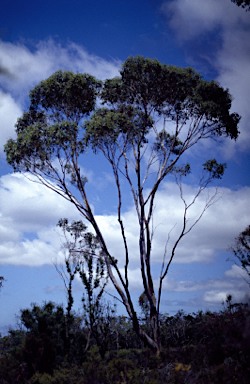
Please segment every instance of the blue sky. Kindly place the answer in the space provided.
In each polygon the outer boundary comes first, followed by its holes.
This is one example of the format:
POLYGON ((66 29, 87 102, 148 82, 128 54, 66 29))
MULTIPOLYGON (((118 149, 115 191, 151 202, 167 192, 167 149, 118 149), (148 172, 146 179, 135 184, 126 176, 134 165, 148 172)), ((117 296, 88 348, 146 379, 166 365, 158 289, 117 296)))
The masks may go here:
MULTIPOLYGON (((28 91, 40 81, 45 79, 58 69, 89 73, 101 79, 118 76, 120 64, 130 55, 141 55, 181 67, 192 66, 207 79, 215 79, 233 95, 232 111, 238 112, 242 117, 240 128, 241 133, 237 142, 224 141, 217 143, 209 141, 196 147, 188 157, 195 171, 186 182, 185 190, 187 198, 191 198, 195 192, 198 166, 207 159, 214 158, 227 163, 226 173, 219 185, 220 200, 209 209, 196 227, 181 243, 165 283, 162 301, 162 312, 174 313, 180 308, 189 313, 201 309, 220 310, 222 300, 231 293, 236 301, 249 300, 249 287, 244 280, 240 269, 227 259, 231 256, 226 250, 237 234, 250 224, 250 130, 249 126, 250 114, 249 106, 250 80, 249 72, 250 54, 250 14, 239 8, 228 0, 147 0, 131 1, 75 0, 11 1, 2 0, 0 20, 0 109, 0 273, 6 280, 0 294, 1 311, 0 330, 4 334, 10 325, 15 326, 15 316, 21 308, 28 308, 31 302, 41 304, 44 299, 66 304, 63 283, 55 269, 53 261, 63 262, 60 237, 56 225, 61 216, 73 220, 79 216, 72 206, 43 187, 29 181, 19 174, 14 174, 6 162, 3 147, 8 138, 15 137, 14 124, 28 106, 28 91)), ((92 197, 91 202, 113 255, 119 253, 120 241, 115 214, 116 205, 111 172, 99 158, 90 154, 83 166, 89 180, 88 187, 92 197)), ((155 214, 159 224, 155 237, 154 274, 156 280, 167 234, 181 219, 181 207, 175 184, 170 180, 164 184, 159 194, 155 214)), ((142 292, 136 259, 138 242, 131 203, 128 195, 124 212, 132 256, 131 265, 131 286, 135 301, 142 292)), ((81 305, 82 286, 76 282, 74 289, 76 311, 81 305)), ((205 200, 203 195, 191 214, 197 215, 205 200)))

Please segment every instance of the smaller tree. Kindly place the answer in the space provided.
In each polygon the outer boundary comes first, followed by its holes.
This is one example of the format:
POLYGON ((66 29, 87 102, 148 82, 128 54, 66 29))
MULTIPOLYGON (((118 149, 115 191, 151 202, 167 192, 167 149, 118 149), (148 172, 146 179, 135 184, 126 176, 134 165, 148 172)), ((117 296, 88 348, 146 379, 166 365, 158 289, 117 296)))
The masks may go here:
POLYGON ((87 228, 82 221, 73 221, 70 226, 67 219, 60 219, 57 225, 63 230, 64 237, 66 240, 63 245, 66 254, 65 259, 67 275, 55 265, 57 270, 63 279, 67 292, 68 301, 67 312, 69 317, 73 305, 72 284, 75 277, 78 273, 84 287, 84 291, 82 299, 84 312, 83 316, 85 325, 88 329, 88 341, 85 350, 89 347, 90 336, 94 337, 103 358, 107 349, 108 341, 108 334, 110 337, 110 326, 115 310, 111 305, 103 303, 103 293, 108 281, 108 277, 104 259, 98 238, 91 233, 87 232, 87 228), (70 238, 66 235, 70 233, 70 238))
POLYGON ((231 250, 235 256, 240 262, 242 268, 247 274, 249 278, 248 283, 250 287, 250 226, 248 226, 244 231, 240 233, 238 237, 236 237, 234 244, 229 248, 230 252, 231 250))
MULTIPOLYGON (((63 360, 63 359, 67 353, 67 343, 65 329, 65 314, 62 306, 49 302, 44 304, 40 307, 33 303, 31 309, 21 310, 20 320, 27 330, 27 334, 24 345, 23 352, 24 360, 27 364, 29 373, 30 375, 34 374, 37 370, 40 372, 52 372, 57 362, 63 360)), ((70 327, 74 320, 72 316, 70 327)))

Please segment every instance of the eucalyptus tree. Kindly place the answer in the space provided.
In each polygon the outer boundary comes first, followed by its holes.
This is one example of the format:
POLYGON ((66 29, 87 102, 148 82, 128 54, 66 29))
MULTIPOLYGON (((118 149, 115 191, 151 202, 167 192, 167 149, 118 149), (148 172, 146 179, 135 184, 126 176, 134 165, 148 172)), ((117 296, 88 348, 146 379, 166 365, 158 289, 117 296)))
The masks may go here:
POLYGON ((163 281, 175 254, 176 248, 182 238, 189 232, 212 202, 213 197, 207 202, 201 214, 191 226, 187 226, 187 213, 199 195, 214 178, 221 178, 224 172, 225 164, 218 164, 215 159, 210 159, 203 164, 204 173, 193 201, 188 204, 185 199, 182 188, 182 178, 191 172, 189 164, 180 164, 180 158, 203 139, 222 137, 237 138, 239 118, 238 114, 230 112, 232 98, 227 89, 223 89, 218 83, 206 81, 192 68, 183 69, 154 60, 137 56, 128 58, 121 67, 120 76, 101 82, 87 74, 76 74, 59 71, 37 85, 30 93, 30 107, 16 123, 16 140, 11 139, 4 145, 8 163, 17 171, 21 172, 46 186, 73 203, 85 219, 91 224, 101 246, 109 278, 133 323, 134 330, 145 343, 159 352, 159 323, 158 319, 163 281), (87 180, 80 166, 83 158, 87 165, 89 149, 102 156, 111 166, 117 191, 117 217, 121 233, 123 250, 117 255, 111 254, 94 214, 90 203, 87 185, 87 180), (184 212, 181 231, 169 255, 164 252, 159 276, 157 292, 152 275, 152 265, 153 255, 152 240, 154 231, 153 220, 156 197, 163 183, 169 175, 175 175, 184 207, 184 212), (131 259, 124 220, 124 200, 123 186, 126 182, 130 189, 139 227, 138 251, 143 289, 149 303, 150 313, 151 333, 146 333, 140 324, 131 295, 129 268, 131 259), (79 191, 76 195, 74 187, 79 191), (99 107, 101 101, 104 105, 99 107))

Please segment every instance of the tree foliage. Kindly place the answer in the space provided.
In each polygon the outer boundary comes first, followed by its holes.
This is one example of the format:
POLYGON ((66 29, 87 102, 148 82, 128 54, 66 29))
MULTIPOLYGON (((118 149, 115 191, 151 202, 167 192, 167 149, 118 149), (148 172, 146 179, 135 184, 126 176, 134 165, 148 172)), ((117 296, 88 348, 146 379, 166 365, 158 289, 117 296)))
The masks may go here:
POLYGON ((73 304, 72 287, 72 283, 77 273, 79 274, 84 287, 84 293, 83 301, 87 300, 86 311, 93 305, 98 305, 102 297, 108 279, 104 258, 102 254, 100 244, 97 237, 90 232, 87 232, 87 228, 82 221, 73 221, 70 226, 67 219, 60 219, 57 225, 63 230, 64 238, 63 249, 65 252, 65 258, 66 270, 69 277, 69 282, 67 287, 65 276, 57 267, 57 269, 64 281, 67 291, 68 301, 67 312, 70 313, 73 304), (67 232, 70 236, 70 238, 67 237, 67 232))
POLYGON ((106 304, 103 299, 103 294, 108 281, 108 277, 104 259, 98 238, 91 233, 87 232, 87 228, 82 221, 73 221, 70 226, 67 219, 60 219, 57 225, 63 230, 64 236, 64 241, 63 248, 66 253, 65 257, 66 269, 68 277, 68 284, 66 284, 66 278, 65 273, 56 266, 57 269, 64 281, 67 291, 68 302, 67 311, 69 317, 73 306, 72 283, 77 273, 83 284, 84 290, 82 299, 83 305, 83 317, 85 325, 88 330, 88 340, 85 348, 85 352, 89 346, 90 336, 94 337, 103 357, 107 349, 108 335, 111 321, 114 313, 114 309, 110 304, 106 304), (69 233, 70 238, 66 237, 69 233))
POLYGON ((245 230, 240 233, 238 237, 236 237, 234 244, 230 247, 230 251, 232 251, 234 255, 240 262, 242 269, 245 271, 249 278, 248 284, 250 285, 250 226, 247 226, 245 230))
MULTIPOLYGON (((40 372, 46 372, 51 373, 56 363, 56 360, 62 360, 68 351, 66 328, 66 317, 62 307, 51 302, 48 302, 41 306, 33 304, 31 309, 26 309, 21 311, 20 319, 28 334, 25 340, 23 354, 24 352, 24 360, 27 364, 27 368, 30 373, 33 374, 38 370, 40 372)), ((73 315, 68 320, 68 328, 73 322, 73 315)))
POLYGON ((246 9, 246 11, 249 11, 250 9, 250 0, 231 0, 232 2, 241 7, 244 9, 246 9))
POLYGON ((134 329, 144 342, 159 351, 159 316, 162 285, 180 240, 190 231, 213 201, 212 197, 206 204, 198 219, 188 227, 188 212, 200 194, 214 178, 221 178, 226 165, 217 163, 215 159, 206 161, 203 166, 203 173, 195 197, 191 203, 186 202, 182 187, 182 179, 191 172, 190 165, 179 163, 183 155, 201 140, 210 138, 225 137, 237 140, 239 115, 230 111, 232 99, 227 89, 223 89, 218 83, 206 81, 192 68, 180 68, 163 64, 158 61, 137 56, 128 58, 122 66, 119 77, 107 80, 103 83, 86 74, 74 74, 70 72, 57 72, 36 86, 30 93, 30 107, 16 123, 16 140, 11 139, 4 145, 8 163, 16 170, 35 177, 43 184, 74 204, 81 214, 92 226, 101 248, 110 280, 113 284, 133 323, 134 329), (117 216, 122 237, 124 260, 121 255, 111 255, 91 207, 87 190, 87 180, 80 166, 80 158, 87 160, 87 151, 91 149, 96 153, 102 154, 112 168, 117 192, 117 216), (180 197, 184 205, 183 222, 179 236, 169 254, 164 253, 162 265, 159 276, 159 288, 157 293, 153 281, 151 263, 152 256, 153 218, 156 196, 163 182, 170 175, 174 175, 180 190, 180 197), (150 307, 151 333, 147 333, 142 329, 131 297, 129 273, 130 256, 123 215, 124 182, 130 187, 138 222, 139 234, 138 244, 139 258, 143 288, 150 307), (96 102, 98 96, 104 107, 98 108, 96 102), (76 186, 81 195, 75 193, 76 186), (124 273, 121 272, 120 266, 124 267, 124 273))

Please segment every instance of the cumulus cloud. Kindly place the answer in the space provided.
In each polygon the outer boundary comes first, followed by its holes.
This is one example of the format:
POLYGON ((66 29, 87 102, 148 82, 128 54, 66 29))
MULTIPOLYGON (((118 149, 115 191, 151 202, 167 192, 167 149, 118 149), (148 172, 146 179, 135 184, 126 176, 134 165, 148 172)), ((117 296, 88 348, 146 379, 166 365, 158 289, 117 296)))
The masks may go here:
POLYGON ((18 97, 18 92, 28 92, 32 86, 36 85, 36 83, 48 77, 54 72, 58 70, 69 70, 74 72, 89 73, 101 80, 118 75, 118 71, 121 64, 119 60, 108 61, 96 55, 88 53, 83 47, 72 42, 67 44, 66 46, 62 46, 51 39, 39 42, 32 50, 23 44, 13 43, 1 41, 0 44, 1 62, 4 67, 7 68, 11 76, 1 76, 1 86, 18 97))
MULTIPOLYGON (((163 284, 163 288, 166 298, 170 292, 179 293, 176 305, 180 307, 192 307, 196 308, 199 306, 203 308, 207 306, 217 308, 224 302, 224 304, 229 294, 233 297, 233 302, 242 303, 249 302, 250 298, 249 287, 245 280, 239 275, 231 272, 236 268, 232 265, 231 269, 225 272, 224 276, 217 278, 209 278, 200 280, 192 281, 178 280, 171 276, 167 276, 163 284), (189 300, 183 301, 181 294, 189 294, 189 300)), ((169 302, 163 299, 163 304, 165 304, 169 302)))
POLYGON ((3 152, 3 147, 7 140, 14 137, 14 126, 16 122, 18 117, 22 114, 22 110, 21 107, 10 94, 4 92, 0 90, 0 126, 1 130, 0 139, 0 153, 3 152))
MULTIPOLYGON (((219 71, 219 75, 217 79, 220 83, 222 85, 229 88, 230 92, 233 96, 232 108, 239 113, 242 118, 240 124, 240 133, 238 141, 236 145, 232 142, 227 144, 225 148, 225 153, 228 157, 234 154, 237 149, 244 151, 249 151, 250 146, 249 123, 250 115, 249 108, 250 86, 249 68, 250 56, 250 51, 249 38, 250 28, 247 30, 237 30, 237 33, 232 29, 225 31, 223 47, 218 53, 216 64, 219 71)), ((250 26, 250 17, 249 19, 249 28, 250 26)))
POLYGON ((63 256, 59 254, 61 245, 59 235, 55 233, 55 227, 58 221, 62 217, 67 217, 70 221, 75 219, 79 216, 75 208, 68 202, 43 186, 32 182, 20 174, 9 174, 1 177, 0 182, 0 237, 1 243, 0 247, 1 263, 5 264, 35 266, 47 264, 51 264, 56 255, 63 256))
MULTIPOLYGON (((229 247, 233 240, 248 223, 250 214, 250 188, 246 187, 233 191, 227 188, 219 188, 217 192, 221 198, 204 213, 204 215, 200 221, 187 236, 183 238, 177 248, 174 263, 183 263, 187 264, 195 262, 204 263, 209 263, 213 262, 220 251, 224 251, 229 247)), ((168 251, 166 261, 170 256, 171 250, 180 233, 183 218, 184 206, 178 193, 178 189, 175 183, 166 182, 159 192, 156 200, 156 204, 154 214, 154 234, 152 250, 152 261, 157 264, 162 262, 165 247, 169 234, 170 238, 167 247, 168 251)), ((124 254, 124 250, 121 244, 123 244, 118 221, 116 215, 104 215, 96 217, 105 239, 112 255, 116 257, 123 266, 124 254)), ((138 219, 135 211, 131 208, 123 214, 123 218, 125 227, 131 261, 131 268, 135 269, 138 265, 139 256, 138 251, 138 242, 139 236, 138 219)), ((188 223, 187 228, 192 225, 199 216, 205 206, 209 193, 211 197, 216 190, 210 187, 197 201, 188 214, 188 223)), ((198 189, 193 186, 185 185, 183 189, 187 203, 191 202, 198 189)))
POLYGON ((246 271, 239 265, 233 264, 235 265, 232 265, 231 269, 230 269, 225 272, 225 276, 229 278, 238 279, 243 280, 250 283, 250 280, 248 275, 246 271))
POLYGON ((227 284, 225 284, 225 288, 224 290, 220 290, 212 289, 207 291, 202 295, 202 299, 204 303, 206 303, 210 305, 220 305, 221 303, 225 303, 228 296, 229 295, 231 295, 234 303, 249 303, 250 299, 250 295, 248 291, 246 286, 239 285, 235 286, 235 281, 232 281, 227 284))
POLYGON ((164 2, 162 6, 162 11, 169 19, 169 25, 174 29, 181 40, 188 40, 192 38, 199 38, 208 32, 210 32, 219 27, 228 28, 234 27, 240 23, 248 22, 248 15, 240 9, 230 2, 226 2, 223 0, 210 0, 209 2, 205 0, 174 0, 176 1, 164 2))
POLYGON ((245 151, 249 150, 250 144, 249 128, 248 123, 250 117, 249 106, 248 106, 250 83, 249 73, 250 51, 249 41, 250 23, 249 14, 229 1, 219 0, 177 0, 163 3, 162 10, 166 17, 170 26, 174 31, 180 43, 184 45, 187 57, 187 61, 192 65, 200 67, 205 62, 218 74, 216 79, 223 87, 228 88, 234 99, 232 105, 232 111, 238 112, 242 117, 240 124, 240 135, 236 145, 226 141, 223 149, 225 157, 229 158, 235 155, 236 150, 245 151))
MULTIPOLYGON (((51 226, 53 222, 59 218, 69 214, 71 218, 74 217, 72 205, 59 196, 55 193, 40 184, 32 182, 24 176, 20 174, 9 174, 1 177, 0 202, 1 210, 1 214, 12 219, 14 223, 17 223, 19 229, 25 232, 35 232, 47 226, 51 226)), ((75 214, 77 212, 75 208, 75 214)), ((15 224, 13 226, 15 229, 15 224)))
MULTIPOLYGON (((224 279, 224 275, 222 278, 214 278, 205 280, 189 281, 178 281, 171 277, 167 277, 167 278, 164 284, 164 288, 169 291, 173 290, 177 292, 194 292, 207 290, 208 291, 221 292, 226 291, 228 295, 229 290, 234 291, 235 289, 235 282, 233 279, 236 277, 226 273, 229 271, 225 271, 225 275, 228 279, 224 279)), ((237 286, 241 288, 246 287, 246 283, 242 278, 241 280, 237 286)))
MULTIPOLYGON (((34 265, 36 259, 28 249, 39 249, 38 242, 44 247, 52 246, 51 251, 40 250, 42 254, 52 255, 53 252, 59 252, 58 245, 60 241, 54 242, 54 228, 59 218, 66 217, 71 221, 80 216, 73 205, 40 184, 31 182, 21 174, 10 174, 0 177, 0 236, 8 251, 1 261, 5 263, 18 263, 22 260, 25 265, 34 265), (17 258, 12 259, 12 252, 21 240, 23 250, 19 250, 17 258), (31 234, 34 238, 30 238, 31 234)), ((204 216, 194 229, 179 243, 174 260, 175 263, 191 263, 195 262, 210 263, 215 259, 218 251, 225 251, 236 236, 248 223, 250 212, 250 188, 246 187, 235 191, 225 188, 219 188, 222 198, 205 212, 204 216)), ((170 257, 171 248, 180 234, 183 217, 183 204, 178 194, 175 183, 166 182, 158 193, 154 216, 154 235, 152 261, 157 264, 161 263, 168 235, 170 235, 166 260, 170 257)), ((124 249, 119 225, 116 215, 100 215, 96 218, 112 255, 118 259, 122 268, 124 264, 124 249)), ((131 262, 131 271, 139 267, 138 241, 139 235, 137 214, 132 208, 128 208, 123 215, 131 262)), ((188 214, 188 226, 194 222, 202 211, 207 199, 207 195, 203 194, 188 214)), ((183 189, 187 203, 191 201, 197 191, 195 187, 186 185, 183 189)), ((37 257, 39 264, 47 263, 49 258, 37 257)), ((211 194, 215 192, 211 187, 207 192, 211 194)))

